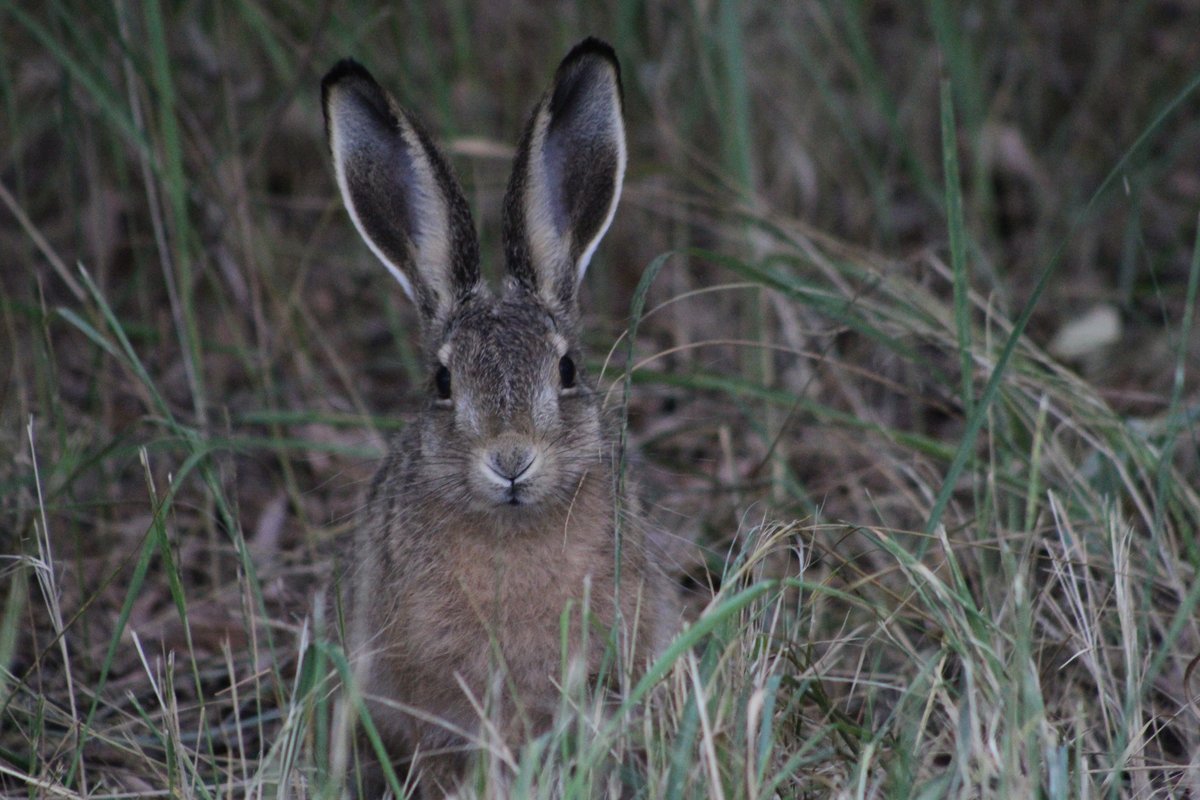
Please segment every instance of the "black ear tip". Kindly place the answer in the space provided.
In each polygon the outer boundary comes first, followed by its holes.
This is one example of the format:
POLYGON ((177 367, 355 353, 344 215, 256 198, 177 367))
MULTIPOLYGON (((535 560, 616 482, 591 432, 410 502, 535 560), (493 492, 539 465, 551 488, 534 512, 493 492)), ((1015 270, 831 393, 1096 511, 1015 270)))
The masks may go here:
POLYGON ((619 62, 613 48, 606 42, 594 37, 588 37, 576 44, 563 59, 558 68, 555 80, 556 86, 552 109, 559 104, 559 94, 566 88, 575 85, 577 77, 601 67, 597 60, 608 66, 615 77, 619 100, 623 103, 623 90, 619 62))
POLYGON ((344 58, 336 63, 326 74, 321 81, 322 105, 326 103, 330 90, 337 84, 347 79, 364 80, 374 84, 375 82, 369 71, 356 61, 350 58, 344 58))
POLYGON ((575 45, 563 60, 563 65, 588 56, 598 56, 612 63, 616 68, 619 64, 614 49, 606 42, 598 38, 589 36, 575 45))
POLYGON ((588 37, 578 43, 569 51, 560 64, 558 71, 560 75, 573 70, 577 65, 590 59, 598 58, 608 63, 616 74, 619 85, 620 81, 620 67, 615 51, 606 41, 593 37, 588 37))

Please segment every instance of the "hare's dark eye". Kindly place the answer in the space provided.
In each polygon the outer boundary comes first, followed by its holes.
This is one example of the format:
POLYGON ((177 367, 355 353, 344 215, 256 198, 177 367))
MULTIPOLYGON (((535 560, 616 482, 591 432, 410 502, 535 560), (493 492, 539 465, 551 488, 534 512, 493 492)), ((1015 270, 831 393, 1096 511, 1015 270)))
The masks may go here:
POLYGON ((576 369, 573 360, 568 356, 564 355, 560 360, 559 365, 559 370, 562 389, 574 388, 576 377, 576 369))
POLYGON ((434 380, 438 398, 442 400, 449 400, 451 396, 451 376, 449 370, 444 365, 438 364, 435 374, 434 380))

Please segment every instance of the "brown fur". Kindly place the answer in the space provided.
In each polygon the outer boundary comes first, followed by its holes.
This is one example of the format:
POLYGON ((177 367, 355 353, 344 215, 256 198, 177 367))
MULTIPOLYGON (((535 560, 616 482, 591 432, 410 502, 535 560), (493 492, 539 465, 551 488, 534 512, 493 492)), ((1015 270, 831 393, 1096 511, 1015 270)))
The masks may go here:
MULTIPOLYGON (((489 704, 488 712, 513 744, 546 728, 558 703, 561 672, 560 617, 571 603, 574 607, 570 640, 577 646, 582 637, 578 621, 589 585, 591 611, 602 630, 589 630, 586 675, 596 676, 605 644, 603 630, 613 625, 614 597, 619 596, 622 616, 628 626, 636 621, 634 664, 661 651, 676 615, 669 581, 644 560, 646 553, 637 531, 628 531, 623 545, 622 590, 617 594, 614 578, 613 500, 608 469, 586 476, 572 505, 541 518, 544 525, 532 530, 516 529, 481 514, 465 518, 437 505, 416 514, 363 530, 354 548, 356 566, 348 584, 355 587, 353 653, 365 670, 359 677, 364 693, 418 708, 462 730, 474 732, 482 721, 474 703, 489 704), (499 697, 488 697, 489 690, 499 687, 499 697), (420 538, 405 533, 422 529, 420 538)), ((426 760, 426 769, 442 780, 461 771, 468 742, 447 727, 400 712, 386 702, 372 702, 371 713, 395 753, 451 751, 426 760)), ((403 463, 393 462, 383 469, 380 491, 387 493, 404 474, 403 463)))

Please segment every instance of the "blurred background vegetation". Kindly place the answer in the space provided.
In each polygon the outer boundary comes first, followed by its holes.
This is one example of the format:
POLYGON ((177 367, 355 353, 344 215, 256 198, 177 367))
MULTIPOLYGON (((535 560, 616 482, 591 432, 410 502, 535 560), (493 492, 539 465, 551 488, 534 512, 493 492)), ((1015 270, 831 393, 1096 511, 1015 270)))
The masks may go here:
MULTIPOLYGON (((785 796, 929 792, 1003 796, 1200 791, 1200 728, 1187 663, 1197 652, 1199 337, 1193 326, 1200 174, 1200 4, 1179 0, 848 2, 364 2, 360 1, 0 2, 0 574, 0 787, 13 791, 142 790, 286 780, 275 744, 310 700, 296 685, 305 617, 385 442, 421 399, 412 310, 353 230, 337 198, 322 131, 318 81, 339 57, 354 56, 429 126, 461 177, 481 234, 485 274, 500 274, 499 208, 515 140, 560 57, 585 34, 610 40, 621 58, 630 159, 621 209, 586 278, 593 372, 621 385, 632 304, 645 305, 631 346, 629 428, 658 522, 681 542, 676 572, 702 605, 742 565, 848 594, 798 590, 778 600, 788 619, 771 652, 795 700, 774 706, 771 758, 785 796), (146 652, 184 654, 169 676, 146 652), (929 582, 954 590, 945 618, 929 582), (180 707, 162 701, 161 683, 178 687, 180 707), (968 691, 962 672, 989 677, 968 691)), ((666 775, 651 796, 708 792, 729 772, 728 797, 767 792, 732 763, 666 775)), ((737 669, 704 667, 744 724, 750 706, 734 678, 763 655, 747 645, 737 669)), ((681 699, 682 721, 663 720, 663 748, 690 754, 704 736, 681 699)), ((296 736, 303 769, 322 771, 319 724, 296 736)))

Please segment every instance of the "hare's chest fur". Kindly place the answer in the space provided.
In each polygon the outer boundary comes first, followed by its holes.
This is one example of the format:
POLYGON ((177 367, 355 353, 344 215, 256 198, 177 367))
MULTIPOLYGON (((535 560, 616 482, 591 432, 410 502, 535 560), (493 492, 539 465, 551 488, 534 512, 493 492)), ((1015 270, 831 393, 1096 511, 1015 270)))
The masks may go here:
POLYGON ((430 583, 440 600, 431 597, 425 613, 457 622, 448 628, 415 620, 424 633, 412 632, 433 650, 455 650, 454 642, 462 641, 465 646, 460 658, 473 652, 484 658, 492 658, 497 645, 510 670, 515 671, 522 661, 559 661, 559 620, 565 612, 577 618, 586 598, 600 618, 612 618, 603 608, 612 604, 612 553, 589 542, 571 541, 571 530, 559 536, 541 534, 504 541, 472 536, 457 542, 440 557, 438 575, 429 574, 430 583), (437 642, 448 633, 451 642, 437 642))
MULTIPOLYGON (((445 530, 427 520, 408 519, 405 527, 384 532, 390 556, 376 564, 361 564, 360 569, 375 571, 375 590, 367 595, 359 620, 366 623, 357 648, 374 654, 364 688, 368 694, 384 695, 467 729, 477 724, 481 708, 515 722, 515 717, 543 725, 558 703, 564 656, 593 676, 599 669, 607 631, 615 619, 614 548, 609 514, 590 518, 588 526, 563 525, 531 531, 445 530), (581 623, 585 604, 592 623, 585 632, 581 623), (564 619, 567 623, 566 653, 562 633, 564 619)), ((441 733, 420 725, 419 740, 441 733)))
MULTIPOLYGON (((457 675, 474 689, 499 667, 519 686, 549 685, 558 674, 562 656, 561 622, 566 614, 572 641, 579 638, 583 605, 594 619, 608 626, 613 618, 614 545, 605 520, 592 518, 586 526, 560 523, 529 531, 462 530, 425 532, 419 555, 408 546, 400 547, 393 560, 394 575, 384 578, 384 595, 397 591, 399 604, 386 624, 392 652, 405 654, 402 660, 419 662, 437 676, 457 675)), ((409 531, 397 539, 409 540, 409 531)))

